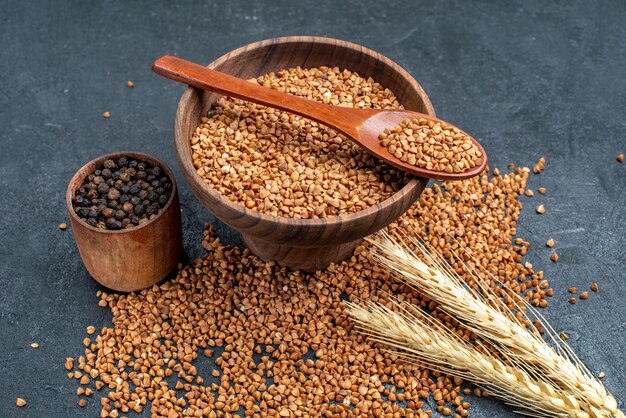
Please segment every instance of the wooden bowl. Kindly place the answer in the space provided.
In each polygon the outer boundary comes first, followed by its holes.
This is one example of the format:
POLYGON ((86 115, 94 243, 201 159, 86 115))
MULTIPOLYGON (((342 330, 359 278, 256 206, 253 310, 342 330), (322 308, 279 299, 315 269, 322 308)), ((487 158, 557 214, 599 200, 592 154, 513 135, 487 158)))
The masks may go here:
MULTIPOLYGON (((198 175, 193 165, 190 140, 195 129, 220 95, 188 87, 181 97, 175 117, 175 144, 178 160, 185 178, 195 195, 206 208, 222 221, 241 233, 243 240, 253 253, 262 258, 275 260, 280 264, 295 269, 313 271, 349 257, 362 238, 383 228, 403 214, 416 200, 429 181, 424 178, 414 178, 392 196, 376 205, 355 213, 321 219, 295 219, 274 216, 249 209, 231 201, 217 192, 198 175)), ((393 91, 398 99, 406 108, 435 116, 434 110, 426 94, 421 87, 405 70, 389 59, 371 50, 358 45, 337 40, 317 37, 285 37, 253 43, 230 52, 207 66, 247 80, 270 72, 297 66, 306 67, 330 66, 349 69, 364 77, 370 77, 393 91)))
POLYGON ((182 250, 182 227, 179 200, 174 175, 168 166, 161 161, 144 153, 134 152, 119 152, 102 156, 91 161, 82 167, 70 181, 66 194, 66 204, 74 237, 81 257, 87 270, 100 284, 117 291, 134 291, 149 287, 166 277, 176 266, 180 258, 182 250), (119 230, 105 230, 90 226, 79 218, 73 208, 73 200, 76 192, 83 184, 85 177, 101 167, 106 159, 117 159, 124 156, 161 167, 172 182, 172 192, 168 201, 155 218, 141 225, 132 228, 119 230))

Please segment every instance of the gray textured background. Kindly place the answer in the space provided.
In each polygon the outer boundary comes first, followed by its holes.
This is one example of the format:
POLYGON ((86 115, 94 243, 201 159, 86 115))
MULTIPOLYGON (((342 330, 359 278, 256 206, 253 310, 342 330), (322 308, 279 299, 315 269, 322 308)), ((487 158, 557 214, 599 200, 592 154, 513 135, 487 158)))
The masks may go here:
MULTIPOLYGON (((547 159, 546 172, 529 180, 530 188, 548 187, 548 195, 528 198, 517 231, 534 244, 526 259, 545 272, 557 292, 544 312, 558 330, 569 331, 571 345, 594 372, 606 371, 605 383, 623 403, 626 399, 626 276, 624 272, 626 239, 626 165, 615 162, 617 152, 626 152, 626 2, 501 2, 319 1, 312 2, 278 1, 139 2, 33 1, 1 0, 0 5, 0 343, 0 417, 99 417, 95 401, 83 410, 77 407, 76 383, 67 379, 63 367, 64 357, 80 355, 85 325, 103 326, 109 322, 109 310, 97 308, 96 286, 82 266, 70 230, 62 232, 56 226, 66 220, 64 190, 73 173, 85 162, 101 154, 126 149, 146 151, 168 162, 179 178, 185 228, 185 251, 190 258, 200 254, 202 223, 216 221, 195 200, 184 183, 174 158, 172 131, 174 109, 184 87, 151 74, 150 63, 163 53, 172 53, 206 64, 224 53, 249 42, 282 35, 322 35, 364 44, 400 63, 424 86, 440 116, 468 130, 483 142, 494 166, 505 167, 508 162, 530 166, 543 154, 547 159), (587 288, 592 281, 598 281, 601 291, 573 307, 566 302, 568 287, 587 288), (549 252, 542 244, 551 236, 561 257, 557 264, 548 261, 549 252), (13 405, 17 396, 28 399, 28 407, 19 409, 13 405), (533 207, 541 202, 548 208, 544 216, 535 215, 533 207), (128 78, 137 84, 133 90, 124 86, 128 78), (107 121, 100 116, 106 109, 113 115, 107 121), (42 345, 37 351, 28 346, 35 340, 42 345)), ((514 414, 494 400, 473 400, 472 417, 508 417, 514 414)), ((222 226, 219 233, 229 242, 238 239, 222 226)))

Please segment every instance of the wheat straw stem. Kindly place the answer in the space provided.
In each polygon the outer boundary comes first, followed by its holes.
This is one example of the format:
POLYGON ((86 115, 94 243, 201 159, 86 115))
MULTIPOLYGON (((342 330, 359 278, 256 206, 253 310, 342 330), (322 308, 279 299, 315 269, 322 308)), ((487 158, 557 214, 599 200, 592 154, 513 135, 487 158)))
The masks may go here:
POLYGON ((525 415, 544 418, 553 417, 590 418, 589 414, 583 410, 579 402, 573 397, 565 394, 549 382, 534 379, 521 369, 507 364, 488 354, 483 353, 464 341, 440 324, 422 314, 415 308, 406 303, 402 306, 395 304, 403 313, 398 313, 380 304, 368 303, 367 308, 349 302, 347 312, 356 322, 359 329, 373 339, 392 347, 394 353, 403 359, 421 363, 434 370, 460 377, 474 382, 509 404, 523 409, 517 412, 525 415))
MULTIPOLYGON (((518 359, 522 362, 529 363, 544 372, 547 376, 582 402, 591 404, 590 413, 592 417, 625 417, 618 409, 616 400, 586 368, 570 349, 567 355, 558 352, 547 344, 536 331, 530 331, 519 323, 510 319, 506 314, 493 306, 505 306, 487 285, 483 284, 479 275, 473 272, 473 276, 483 291, 482 296, 466 285, 463 281, 448 265, 417 241, 409 239, 421 252, 428 265, 401 239, 394 240, 386 233, 378 233, 368 239, 377 250, 373 255, 381 264, 395 271, 401 279, 440 305, 440 309, 464 323, 467 328, 476 334, 494 343, 499 351, 509 359, 518 359)), ((526 367, 528 374, 533 372, 526 367)))

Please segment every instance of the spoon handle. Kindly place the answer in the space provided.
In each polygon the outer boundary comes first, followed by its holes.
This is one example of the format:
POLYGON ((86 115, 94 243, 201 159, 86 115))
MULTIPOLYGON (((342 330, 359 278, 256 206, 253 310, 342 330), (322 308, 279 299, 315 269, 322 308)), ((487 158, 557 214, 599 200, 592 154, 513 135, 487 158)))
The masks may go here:
POLYGON ((154 72, 164 77, 202 89, 290 112, 319 122, 355 139, 359 139, 358 127, 365 118, 346 108, 328 105, 281 92, 249 82, 245 80, 211 69, 177 57, 166 55, 156 60, 151 68, 154 72))

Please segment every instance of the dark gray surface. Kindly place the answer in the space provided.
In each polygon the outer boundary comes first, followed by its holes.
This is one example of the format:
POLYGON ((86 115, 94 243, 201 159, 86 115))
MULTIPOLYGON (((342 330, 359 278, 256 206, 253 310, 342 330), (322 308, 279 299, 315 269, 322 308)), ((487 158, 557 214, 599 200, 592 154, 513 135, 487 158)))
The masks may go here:
MULTIPOLYGON (((626 2, 590 2, 462 2, 334 1, 253 3, 245 1, 169 2, 2 1, 0 7, 0 417, 99 417, 94 401, 85 409, 77 408, 76 383, 67 379, 63 367, 64 357, 80 355, 85 325, 105 326, 109 319, 109 311, 97 307, 96 286, 81 264, 70 230, 62 232, 56 226, 65 221, 64 192, 70 177, 83 163, 101 154, 126 149, 145 151, 165 160, 174 170, 179 181, 185 228, 185 249, 190 258, 201 254, 202 223, 215 221, 190 194, 177 167, 172 142, 173 113, 183 87, 150 73, 150 63, 161 54, 173 53, 204 64, 243 44, 271 37, 304 34, 328 36, 364 44, 399 62, 424 86, 440 116, 470 131, 484 143, 494 165, 503 168, 510 162, 530 166, 543 154, 548 159, 545 173, 530 178, 529 187, 547 186, 549 194, 525 199, 526 206, 519 223, 518 234, 534 244, 526 259, 545 271, 557 293, 544 313, 558 330, 568 330, 572 347, 594 372, 606 371, 605 383, 623 403, 626 398, 626 276, 624 272, 626 240, 626 165, 615 162, 617 152, 626 152, 626 2), (574 308, 567 303, 567 287, 587 288, 595 280, 602 290, 574 308), (551 236, 561 257, 557 264, 548 261, 549 252, 542 244, 551 236), (27 398, 28 406, 20 410, 14 406, 16 396, 27 398), (544 202, 547 213, 538 217, 532 207, 544 202), (129 78, 137 84, 133 90, 124 85, 129 78), (106 109, 113 115, 107 121, 100 116, 106 109), (42 345, 37 351, 28 346, 35 340, 42 345)), ((506 417, 514 415, 494 400, 474 400, 472 417, 506 417)), ((235 235, 221 228, 225 240, 236 241, 235 235)))

